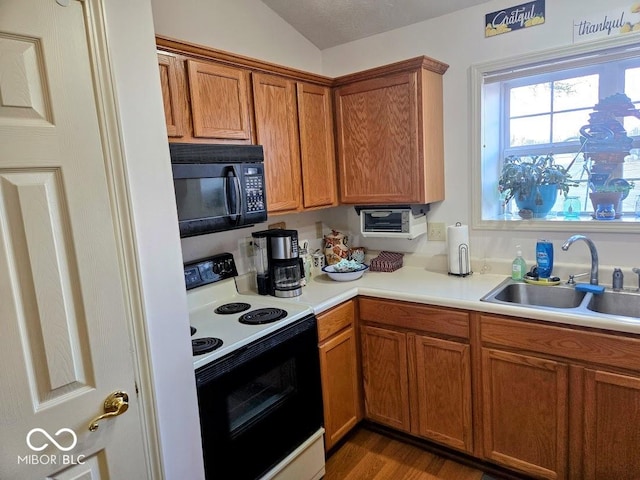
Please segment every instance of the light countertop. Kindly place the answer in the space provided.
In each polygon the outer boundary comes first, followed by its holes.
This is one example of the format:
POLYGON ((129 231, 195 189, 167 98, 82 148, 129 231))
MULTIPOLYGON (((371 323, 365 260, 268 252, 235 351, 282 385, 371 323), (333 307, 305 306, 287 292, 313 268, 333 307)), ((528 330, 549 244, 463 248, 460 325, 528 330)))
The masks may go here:
MULTIPOLYGON (((543 310, 532 307, 515 306, 483 302, 479 300, 508 277, 506 275, 491 273, 474 273, 466 277, 460 277, 438 272, 430 271, 423 267, 406 265, 396 271, 389 273, 368 271, 358 280, 346 282, 333 281, 325 274, 314 276, 303 289, 303 294, 286 301, 303 303, 312 307, 316 315, 358 295, 368 296, 483 312, 547 321, 556 323, 630 333, 640 334, 640 321, 624 317, 610 317, 590 316, 543 310)), ((243 290, 248 295, 258 295, 254 292, 243 290)))

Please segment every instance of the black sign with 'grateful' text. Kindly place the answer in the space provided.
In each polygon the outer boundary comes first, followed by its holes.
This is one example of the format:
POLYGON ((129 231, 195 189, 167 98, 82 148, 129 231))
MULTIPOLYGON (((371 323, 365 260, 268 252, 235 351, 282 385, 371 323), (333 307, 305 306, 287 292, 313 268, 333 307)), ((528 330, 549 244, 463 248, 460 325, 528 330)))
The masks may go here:
POLYGON ((485 37, 493 36, 509 32, 542 24, 545 22, 545 0, 537 0, 530 2, 498 11, 493 12, 485 15, 485 37))

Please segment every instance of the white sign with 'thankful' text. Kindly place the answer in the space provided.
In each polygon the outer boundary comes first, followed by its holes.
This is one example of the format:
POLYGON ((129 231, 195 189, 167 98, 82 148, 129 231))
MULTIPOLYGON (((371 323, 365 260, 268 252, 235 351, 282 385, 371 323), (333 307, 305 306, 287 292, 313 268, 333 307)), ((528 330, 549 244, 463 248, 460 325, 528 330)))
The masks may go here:
POLYGON ((601 39, 615 36, 640 33, 640 0, 629 5, 598 14, 594 14, 574 19, 573 26, 573 42, 576 43, 601 39))

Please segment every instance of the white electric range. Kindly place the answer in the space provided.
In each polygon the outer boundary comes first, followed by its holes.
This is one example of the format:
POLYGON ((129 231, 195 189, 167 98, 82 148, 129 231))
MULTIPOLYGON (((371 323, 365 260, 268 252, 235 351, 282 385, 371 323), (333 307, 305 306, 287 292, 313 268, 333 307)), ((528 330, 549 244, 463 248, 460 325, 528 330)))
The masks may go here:
POLYGON ((294 322, 314 313, 310 306, 282 300, 271 296, 245 295, 238 293, 234 278, 226 278, 213 283, 191 289, 187 292, 190 326, 196 329, 191 338, 195 349, 201 348, 206 351, 208 342, 213 348, 217 342, 211 342, 206 339, 219 339, 222 343, 214 349, 206 353, 194 354, 193 358, 194 370, 199 368, 294 322), (266 322, 253 324, 241 323, 242 318, 247 318, 252 322, 266 322))
POLYGON ((234 278, 238 275, 232 255, 227 253, 185 265, 184 270, 192 335, 193 359, 197 389, 206 478, 232 478, 240 480, 319 480, 324 474, 325 466, 322 420, 322 405, 316 319, 310 306, 269 296, 238 294, 234 278), (275 429, 280 433, 273 437, 275 429))

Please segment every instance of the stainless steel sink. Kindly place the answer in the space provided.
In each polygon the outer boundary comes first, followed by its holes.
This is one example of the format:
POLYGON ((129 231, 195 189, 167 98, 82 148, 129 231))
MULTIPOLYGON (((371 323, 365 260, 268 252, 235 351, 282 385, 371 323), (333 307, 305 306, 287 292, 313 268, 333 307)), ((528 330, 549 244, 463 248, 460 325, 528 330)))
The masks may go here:
POLYGON ((587 309, 599 313, 611 315, 626 316, 636 318, 640 318, 640 293, 622 292, 607 291, 602 294, 593 296, 587 305, 587 309))
POLYGON ((508 279, 495 288, 480 300, 495 303, 505 303, 526 306, 547 307, 557 309, 564 309, 575 308, 579 306, 585 297, 585 292, 576 291, 573 287, 557 285, 558 286, 543 286, 524 283, 519 283, 508 279))
POLYGON ((574 308, 579 306, 584 297, 585 292, 579 292, 572 288, 540 286, 523 283, 506 285, 495 297, 498 300, 526 305, 543 306, 557 308, 574 308))
POLYGON ((508 278, 479 300, 483 301, 506 305, 520 306, 581 315, 585 316, 603 318, 626 317, 631 319, 640 320, 640 291, 613 291, 608 289, 602 294, 578 291, 572 286, 567 285, 543 286, 517 282, 508 278))

